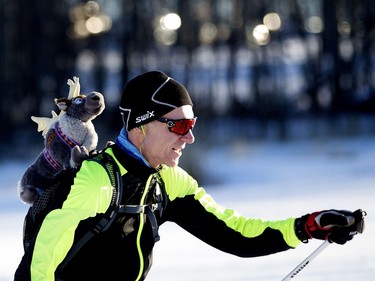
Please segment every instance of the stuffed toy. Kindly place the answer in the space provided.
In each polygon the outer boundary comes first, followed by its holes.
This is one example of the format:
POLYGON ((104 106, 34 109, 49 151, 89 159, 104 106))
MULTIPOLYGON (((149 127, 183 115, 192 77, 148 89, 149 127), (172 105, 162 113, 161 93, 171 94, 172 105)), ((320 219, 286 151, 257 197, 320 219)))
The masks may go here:
POLYGON ((60 172, 71 168, 75 168, 85 159, 89 157, 89 153, 95 150, 98 142, 98 136, 93 125, 92 120, 103 112, 105 105, 104 98, 102 94, 98 92, 92 92, 87 95, 80 94, 80 86, 78 77, 73 77, 73 81, 69 79, 67 83, 70 87, 68 98, 64 98, 54 99, 55 103, 60 110, 59 115, 52 111, 52 118, 31 116, 31 119, 38 124, 38 131, 41 132, 44 138, 44 148, 32 165, 28 167, 18 183, 18 193, 21 200, 26 203, 32 205, 35 200, 50 186, 56 183, 57 176, 60 172))

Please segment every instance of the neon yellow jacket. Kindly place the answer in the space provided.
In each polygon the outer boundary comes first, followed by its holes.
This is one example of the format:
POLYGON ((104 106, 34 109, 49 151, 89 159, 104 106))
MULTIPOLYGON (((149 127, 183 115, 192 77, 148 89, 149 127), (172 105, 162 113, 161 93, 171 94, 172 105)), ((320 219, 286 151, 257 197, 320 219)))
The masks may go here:
MULTIPOLYGON (((162 211, 154 212, 159 226, 168 221, 174 222, 200 239, 222 251, 243 257, 251 257, 271 254, 296 247, 300 242, 294 231, 294 217, 285 220, 271 221, 245 217, 234 210, 221 206, 185 171, 179 167, 172 168, 165 166, 159 171, 146 167, 125 153, 115 145, 105 151, 117 161, 122 177, 125 190, 137 190, 141 187, 142 191, 139 196, 139 204, 152 200, 153 196, 152 175, 157 173, 164 195, 164 207, 162 211)), ((108 175, 101 165, 93 161, 84 161, 75 179, 69 194, 62 207, 49 213, 45 219, 39 232, 31 256, 30 281, 55 281, 56 270, 67 254, 74 242, 75 236, 88 230, 90 225, 88 222, 96 216, 105 213, 109 207, 113 191, 108 175)), ((121 217, 105 232, 90 240, 59 276, 63 280, 143 280, 151 266, 152 249, 155 242, 153 238, 148 217, 142 214, 134 214, 126 217, 121 217)))

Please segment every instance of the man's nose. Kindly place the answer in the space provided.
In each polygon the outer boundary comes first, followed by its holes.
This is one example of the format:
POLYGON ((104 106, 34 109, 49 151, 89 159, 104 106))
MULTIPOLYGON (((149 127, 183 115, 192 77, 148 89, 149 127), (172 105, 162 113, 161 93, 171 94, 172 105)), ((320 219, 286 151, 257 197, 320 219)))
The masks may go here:
POLYGON ((194 143, 195 139, 194 135, 191 129, 186 134, 182 136, 181 135, 181 139, 185 142, 189 144, 190 144, 194 143))

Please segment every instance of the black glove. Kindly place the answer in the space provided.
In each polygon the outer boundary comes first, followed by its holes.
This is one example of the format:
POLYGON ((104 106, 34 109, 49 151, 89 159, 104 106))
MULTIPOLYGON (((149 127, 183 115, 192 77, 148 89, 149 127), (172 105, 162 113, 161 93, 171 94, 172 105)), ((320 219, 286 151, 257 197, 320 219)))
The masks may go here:
POLYGON ((358 233, 362 233, 364 229, 364 217, 366 213, 360 209, 353 212, 342 210, 326 210, 305 215, 295 220, 295 229, 297 237, 303 242, 307 243, 308 239, 314 238, 323 240, 327 240, 332 243, 343 244, 350 240, 358 233))

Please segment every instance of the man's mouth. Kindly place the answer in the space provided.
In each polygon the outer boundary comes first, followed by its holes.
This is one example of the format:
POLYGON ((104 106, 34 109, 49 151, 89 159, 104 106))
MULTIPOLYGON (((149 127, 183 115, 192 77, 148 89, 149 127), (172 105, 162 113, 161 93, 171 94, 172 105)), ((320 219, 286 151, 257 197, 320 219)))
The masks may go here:
POLYGON ((173 148, 174 151, 179 154, 182 154, 182 149, 180 148, 173 148))

